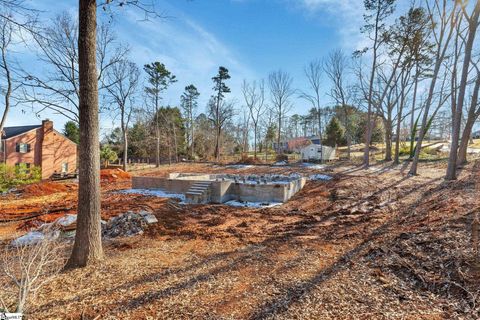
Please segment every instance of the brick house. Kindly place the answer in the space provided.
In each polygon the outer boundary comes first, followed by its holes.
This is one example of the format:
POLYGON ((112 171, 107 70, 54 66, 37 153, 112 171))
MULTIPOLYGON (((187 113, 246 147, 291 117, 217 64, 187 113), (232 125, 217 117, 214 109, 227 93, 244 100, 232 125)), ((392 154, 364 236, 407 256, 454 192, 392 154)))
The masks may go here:
POLYGON ((49 120, 44 120, 41 125, 36 125, 12 127, 5 127, 1 135, 0 152, 0 162, 12 165, 26 164, 27 167, 32 165, 41 167, 42 175, 42 179, 48 179, 55 173, 72 173, 76 171, 77 167, 77 144, 75 143, 53 128, 53 122, 49 120))

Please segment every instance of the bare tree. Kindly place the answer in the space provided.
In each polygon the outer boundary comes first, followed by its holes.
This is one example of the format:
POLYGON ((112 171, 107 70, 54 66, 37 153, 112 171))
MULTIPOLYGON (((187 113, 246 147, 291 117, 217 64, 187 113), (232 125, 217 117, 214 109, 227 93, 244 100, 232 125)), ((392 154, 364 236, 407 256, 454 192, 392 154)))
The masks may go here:
POLYGON ((468 76, 470 69, 473 48, 477 30, 479 25, 480 9, 480 0, 477 0, 472 12, 470 15, 466 12, 466 7, 462 5, 462 13, 467 22, 468 26, 464 52, 463 63, 462 67, 458 93, 456 104, 454 105, 455 109, 453 114, 452 133, 452 140, 447 171, 446 174, 446 180, 455 180, 457 175, 456 175, 460 130, 466 92, 468 76))
POLYGON ((477 61, 474 65, 476 72, 476 76, 473 87, 473 92, 468 110, 467 120, 463 131, 458 153, 458 164, 462 165, 467 162, 467 155, 468 145, 470 140, 473 127, 476 121, 480 116, 480 101, 479 97, 480 83, 480 69, 477 61))
POLYGON ((33 31, 36 23, 36 17, 39 11, 32 8, 27 5, 25 0, 0 0, 0 18, 1 18, 8 22, 18 30, 33 31))
POLYGON ((4 108, 2 116, 0 122, 0 141, 2 134, 3 130, 11 105, 11 97, 13 89, 13 84, 12 73, 9 58, 9 47, 12 43, 13 28, 12 23, 8 20, 0 16, 0 48, 1 56, 0 67, 2 71, 5 80, 4 99, 4 108))
POLYGON ((128 129, 132 113, 134 110, 134 105, 137 86, 140 73, 139 69, 135 63, 127 60, 121 60, 112 66, 107 72, 106 77, 112 85, 108 86, 107 90, 110 102, 112 114, 116 117, 120 117, 120 127, 122 132, 123 154, 123 170, 127 172, 128 152, 128 129))
POLYGON ((314 60, 307 65, 304 69, 304 72, 309 84, 309 89, 311 92, 300 92, 300 98, 304 99, 309 102, 316 111, 316 114, 318 122, 318 135, 321 141, 322 139, 322 114, 320 102, 321 90, 322 64, 320 60, 314 60))
MULTIPOLYGON (((380 49, 387 39, 384 36, 386 28, 384 23, 385 19, 393 13, 395 0, 364 0, 365 9, 370 13, 364 16, 366 23, 361 32, 367 33, 372 43, 372 62, 369 79, 367 99, 367 127, 365 133, 364 165, 368 168, 370 161, 370 148, 373 126, 372 118, 375 77, 378 64, 380 49)), ((362 51, 364 52, 369 49, 367 48, 362 51)))
MULTIPOLYGON (((5 246, 0 253, 0 271, 11 281, 13 286, 9 286, 5 283, 1 293, 6 294, 10 294, 15 297, 16 303, 15 311, 22 314, 28 307, 29 301, 34 298, 39 289, 51 280, 61 269, 63 265, 63 250, 64 246, 55 238, 59 235, 54 230, 50 228, 44 231, 44 238, 34 243, 22 242, 17 241, 11 246, 5 246)), ((8 307, 3 299, 0 299, 4 309, 8 311, 8 307)))
POLYGON ((192 84, 185 87, 185 90, 181 97, 181 106, 184 112, 184 116, 186 117, 186 137, 187 143, 190 149, 191 159, 194 159, 195 152, 194 151, 194 145, 195 137, 194 139, 195 118, 195 114, 198 104, 197 100, 200 94, 195 86, 192 84))
POLYGON ((280 144, 282 132, 282 126, 284 119, 288 112, 292 109, 292 105, 290 101, 291 96, 294 94, 294 90, 292 88, 292 77, 287 73, 283 71, 279 70, 274 72, 270 73, 269 77, 269 81, 271 97, 272 107, 276 114, 277 122, 277 152, 280 152, 280 144))
POLYGON ((347 70, 349 67, 348 57, 340 50, 336 50, 330 53, 324 65, 324 70, 327 76, 332 83, 332 87, 329 94, 334 100, 337 105, 340 106, 343 112, 343 122, 345 129, 345 134, 347 142, 347 156, 350 160, 352 137, 350 118, 351 107, 349 105, 350 95, 350 89, 347 84, 346 80, 347 76, 347 70))
POLYGON ((214 127, 215 131, 216 143, 215 148, 215 152, 214 156, 217 161, 219 160, 221 145, 221 138, 224 127, 234 116, 234 106, 233 102, 228 102, 224 100, 221 100, 220 106, 215 98, 216 97, 212 97, 209 102, 207 107, 208 111, 208 116, 214 127))
POLYGON ((241 117, 239 120, 239 127, 241 131, 241 143, 242 153, 248 152, 249 147, 249 143, 250 131, 249 133, 250 125, 250 111, 247 107, 247 109, 243 108, 242 110, 241 117))
MULTIPOLYGON (((78 21, 68 13, 64 13, 54 18, 51 25, 38 32, 33 32, 33 39, 40 52, 38 60, 50 69, 37 75, 26 70, 25 83, 26 88, 24 102, 31 103, 35 106, 35 113, 42 113, 46 108, 64 116, 70 120, 79 123, 79 96, 80 92, 79 77, 79 50, 77 41, 79 26, 78 21)), ((97 77, 100 92, 111 85, 104 76, 109 69, 124 58, 129 49, 116 44, 116 38, 108 24, 104 24, 99 27, 97 34, 96 56, 98 71, 97 77)))
POLYGON ((244 80, 242 86, 242 90, 245 102, 249 110, 249 115, 253 125, 254 141, 254 158, 257 159, 257 144, 259 132, 259 123, 262 117, 265 112, 265 87, 263 79, 257 85, 256 81, 250 84, 244 80))
POLYGON ((429 120, 429 112, 434 98, 437 81, 437 78, 447 54, 451 40, 455 30, 455 26, 458 21, 459 13, 458 6, 458 2, 455 2, 452 7, 446 1, 440 0, 435 0, 432 6, 427 2, 427 7, 431 21, 430 24, 433 26, 432 33, 435 43, 435 49, 434 66, 423 113, 421 125, 413 159, 409 172, 410 175, 416 175, 417 173, 418 165, 422 143, 428 128, 429 120))
POLYGON ((210 119, 214 123, 216 136, 215 143, 215 150, 214 155, 216 160, 219 161, 220 151, 220 135, 225 121, 229 119, 230 113, 234 113, 229 111, 230 107, 229 104, 224 104, 224 98, 226 93, 230 93, 230 89, 225 83, 230 77, 228 69, 222 66, 220 66, 217 74, 212 79, 214 83, 213 89, 215 93, 209 103, 209 107, 210 119), (211 102, 214 102, 214 106, 215 110, 210 109, 212 108, 211 102))
POLYGON ((155 130, 156 146, 156 167, 160 166, 160 133, 159 119, 160 101, 162 98, 161 94, 168 88, 168 86, 177 81, 176 76, 171 73, 166 67, 163 63, 157 61, 152 63, 144 65, 144 71, 147 73, 149 86, 145 86, 145 92, 153 105, 153 110, 155 130))

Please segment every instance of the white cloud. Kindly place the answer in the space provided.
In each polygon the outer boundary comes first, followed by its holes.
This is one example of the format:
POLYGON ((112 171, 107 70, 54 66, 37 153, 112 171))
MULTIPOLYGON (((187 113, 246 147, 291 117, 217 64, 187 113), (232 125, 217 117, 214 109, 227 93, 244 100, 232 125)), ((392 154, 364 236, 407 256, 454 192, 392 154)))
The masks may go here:
POLYGON ((332 23, 341 37, 339 44, 339 46, 350 50, 361 48, 364 44, 364 38, 359 31, 363 23, 363 17, 364 9, 362 0, 294 0, 297 6, 304 11, 311 17, 321 17, 323 23, 332 23))
POLYGON ((255 74, 250 68, 242 63, 240 58, 226 45, 211 33, 191 19, 180 14, 175 18, 160 22, 139 21, 139 17, 131 11, 127 16, 128 24, 122 25, 121 29, 122 38, 130 44, 132 57, 135 62, 140 65, 154 61, 159 61, 165 64, 168 69, 177 76, 178 82, 170 87, 164 100, 165 104, 178 104, 180 96, 185 86, 192 83, 198 87, 201 95, 198 111, 202 112, 211 93, 212 83, 211 79, 216 73, 220 65, 228 68, 232 77, 230 84, 232 91, 231 98, 238 98, 241 81, 245 78, 254 78, 255 74))

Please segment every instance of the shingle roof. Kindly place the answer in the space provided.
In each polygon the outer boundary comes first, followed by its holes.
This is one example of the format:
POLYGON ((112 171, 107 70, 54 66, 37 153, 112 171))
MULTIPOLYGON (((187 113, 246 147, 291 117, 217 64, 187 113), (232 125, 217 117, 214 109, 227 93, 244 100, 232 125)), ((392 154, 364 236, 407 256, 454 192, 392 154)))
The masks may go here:
POLYGON ((5 134, 0 138, 4 139, 8 139, 15 136, 22 134, 31 130, 36 129, 42 127, 41 123, 40 125, 19 126, 11 127, 6 127, 3 129, 5 134))

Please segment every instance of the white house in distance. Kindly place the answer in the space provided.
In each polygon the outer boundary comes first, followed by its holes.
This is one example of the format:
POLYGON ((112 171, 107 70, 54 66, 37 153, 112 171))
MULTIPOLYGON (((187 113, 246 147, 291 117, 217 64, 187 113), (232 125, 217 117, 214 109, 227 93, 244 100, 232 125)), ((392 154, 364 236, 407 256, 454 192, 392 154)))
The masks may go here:
POLYGON ((334 160, 336 155, 335 148, 330 147, 319 144, 312 143, 300 149, 301 156, 303 161, 330 161, 334 160))

